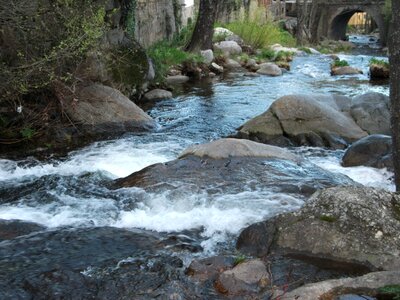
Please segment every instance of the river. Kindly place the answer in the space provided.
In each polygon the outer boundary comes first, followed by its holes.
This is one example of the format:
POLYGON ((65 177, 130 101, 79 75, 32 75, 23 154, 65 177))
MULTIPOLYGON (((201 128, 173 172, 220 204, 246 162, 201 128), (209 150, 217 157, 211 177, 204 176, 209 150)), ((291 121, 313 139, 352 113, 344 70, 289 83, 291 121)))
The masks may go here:
MULTIPOLYGON (((265 77, 249 78, 240 73, 231 73, 222 78, 183 86, 177 90, 175 98, 157 103, 147 111, 160 125, 156 132, 139 135, 126 135, 118 139, 96 142, 89 146, 70 153, 67 157, 39 161, 31 157, 18 161, 0 159, 0 219, 30 221, 45 226, 44 231, 54 232, 62 228, 76 228, 109 227, 150 230, 167 239, 172 235, 183 237, 187 243, 199 246, 200 251, 175 251, 174 255, 181 257, 186 265, 194 257, 208 256, 233 250, 234 241, 240 231, 248 225, 285 211, 298 209, 306 199, 287 194, 277 193, 260 185, 254 189, 238 193, 213 194, 185 191, 146 192, 137 188, 112 190, 107 187, 112 180, 123 177, 152 164, 173 160, 188 146, 228 136, 234 133, 236 128, 251 118, 265 111, 274 100, 287 94, 312 93, 335 93, 351 97, 371 91, 389 94, 388 85, 371 85, 368 79, 368 63, 371 57, 381 55, 376 50, 361 48, 350 54, 340 54, 339 57, 364 70, 364 75, 336 77, 330 76, 330 57, 323 55, 311 55, 296 57, 291 65, 291 71, 280 77, 265 77)), ((324 169, 345 174, 361 184, 393 190, 392 174, 388 171, 364 167, 344 168, 339 165, 343 151, 333 151, 315 148, 291 149, 324 169)))

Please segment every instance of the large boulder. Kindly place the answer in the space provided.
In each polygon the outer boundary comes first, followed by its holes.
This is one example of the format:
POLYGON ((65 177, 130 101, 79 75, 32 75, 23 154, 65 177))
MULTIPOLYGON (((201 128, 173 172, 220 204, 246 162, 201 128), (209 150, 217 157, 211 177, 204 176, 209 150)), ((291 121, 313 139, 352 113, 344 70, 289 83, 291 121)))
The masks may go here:
POLYGON ((342 165, 346 167, 359 166, 363 165, 378 168, 387 168, 393 171, 392 146, 392 139, 390 136, 380 135, 370 135, 356 142, 349 147, 346 151, 342 159, 342 165))
POLYGON ((242 53, 242 49, 237 42, 233 41, 224 41, 214 44, 214 50, 217 50, 223 52, 226 56, 237 55, 242 53))
POLYGON ((370 75, 370 80, 374 81, 385 80, 389 79, 390 75, 390 69, 388 65, 382 64, 371 64, 370 67, 369 71, 370 75))
MULTIPOLYGON (((278 298, 282 300, 304 300, 327 299, 352 300, 373 299, 378 295, 385 296, 382 292, 383 287, 399 285, 400 271, 385 271, 383 272, 377 272, 366 274, 366 275, 354 278, 345 278, 323 281, 321 282, 308 284, 289 292, 282 291, 278 291, 274 294, 274 298, 278 298), (346 293, 354 295, 349 295, 345 298, 346 293), (363 295, 362 297, 353 294, 363 295), (336 298, 341 296, 341 298, 336 298)), ((378 299, 391 299, 390 293, 387 293, 387 297, 378 299)))
POLYGON ((240 127, 238 135, 240 137, 271 144, 286 146, 301 145, 326 147, 335 148, 343 148, 349 143, 351 143, 367 135, 353 120, 348 114, 350 99, 342 96, 306 95, 292 95, 285 96, 275 101, 266 112, 252 119, 240 127))
POLYGON ((379 93, 372 92, 370 93, 364 94, 353 98, 351 108, 351 116, 359 126, 362 129, 370 134, 378 134, 391 135, 390 118, 391 118, 390 107, 390 101, 389 97, 383 94, 379 93))
POLYGON ((261 257, 273 251, 281 251, 288 255, 293 255, 321 262, 332 267, 346 268, 365 270, 400 270, 400 196, 386 191, 359 187, 335 187, 316 192, 300 211, 284 214, 263 222, 252 225, 244 230, 240 235, 237 244, 238 249, 243 252, 261 257))
POLYGON ((264 63, 259 65, 259 69, 257 71, 258 74, 270 76, 280 76, 282 75, 282 71, 280 67, 274 63, 264 63))
POLYGON ((91 131, 104 133, 109 132, 139 131, 153 129, 156 123, 141 109, 119 91, 110 87, 99 84, 93 84, 86 86, 78 87, 75 93, 68 102, 64 104, 64 108, 70 119, 79 125, 85 128, 90 128, 91 131))
POLYGON ((250 143, 239 140, 227 139, 191 148, 183 152, 181 158, 165 163, 156 164, 148 167, 125 178, 115 180, 114 188, 139 187, 152 191, 172 190, 182 188, 187 192, 230 193, 238 193, 255 189, 254 182, 263 187, 272 189, 276 192, 283 192, 301 195, 309 195, 317 189, 329 186, 346 185, 356 184, 346 176, 331 173, 322 169, 311 163, 303 160, 284 149, 276 147, 264 147, 256 143, 250 143))

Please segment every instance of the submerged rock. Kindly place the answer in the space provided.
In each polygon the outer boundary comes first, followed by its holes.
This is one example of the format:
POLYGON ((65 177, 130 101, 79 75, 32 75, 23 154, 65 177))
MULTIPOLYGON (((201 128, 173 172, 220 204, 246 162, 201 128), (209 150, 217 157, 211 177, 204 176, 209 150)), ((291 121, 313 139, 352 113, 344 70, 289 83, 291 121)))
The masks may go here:
POLYGON ((346 176, 331 173, 316 166, 306 161, 298 160, 286 150, 274 147, 264 149, 261 145, 251 148, 253 143, 243 143, 238 140, 223 140, 192 148, 184 152, 182 158, 165 163, 156 164, 148 167, 125 178, 115 180, 114 188, 131 187, 140 187, 151 190, 161 190, 182 188, 188 191, 215 193, 236 193, 255 189, 259 186, 272 189, 276 192, 280 192, 309 195, 317 189, 330 186, 356 184, 346 176), (252 155, 262 155, 260 158, 252 155), (226 149, 221 145, 227 145, 226 149))
POLYGON ((392 139, 390 136, 380 135, 371 135, 361 139, 350 146, 346 151, 343 157, 342 161, 342 165, 346 167, 358 166, 362 165, 377 168, 388 168, 389 170, 393 170, 392 147, 392 139))
POLYGON ((91 84, 91 85, 78 88, 73 98, 68 101, 64 108, 71 120, 93 132, 101 132, 105 133, 118 131, 119 132, 131 131, 148 130, 155 127, 155 121, 141 109, 119 91, 110 87, 99 84, 91 84))
POLYGON ((266 112, 252 119, 240 127, 238 135, 239 137, 281 146, 297 146, 301 145, 322 147, 339 148, 344 148, 347 144, 358 140, 368 134, 360 128, 349 115, 350 105, 350 99, 342 96, 310 95, 292 95, 285 96, 275 101, 266 112))
POLYGON ((398 233, 400 229, 400 198, 397 194, 371 188, 351 187, 335 187, 316 192, 299 212, 283 214, 266 221, 252 225, 241 233, 237 243, 237 248, 242 252, 261 257, 267 255, 273 251, 281 251, 287 255, 305 258, 316 263, 323 264, 329 267, 360 269, 365 270, 400 270, 400 238, 398 233))

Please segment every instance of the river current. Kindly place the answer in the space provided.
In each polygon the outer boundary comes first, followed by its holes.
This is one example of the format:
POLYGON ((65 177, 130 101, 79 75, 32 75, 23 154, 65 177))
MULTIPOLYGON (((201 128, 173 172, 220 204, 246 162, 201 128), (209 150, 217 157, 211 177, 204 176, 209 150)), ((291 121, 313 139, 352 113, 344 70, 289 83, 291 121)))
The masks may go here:
MULTIPOLYGON (((213 140, 235 134, 235 129, 251 118, 265 111, 273 101, 284 95, 306 93, 335 93, 351 97, 372 91, 389 94, 388 85, 371 85, 368 79, 368 63, 372 56, 379 57, 371 48, 368 54, 356 49, 353 54, 339 54, 340 58, 363 70, 365 74, 354 76, 331 77, 330 72, 331 57, 322 55, 297 56, 291 65, 291 71, 280 77, 265 77, 249 78, 240 73, 231 73, 220 79, 185 85, 177 89, 174 99, 157 102, 148 112, 160 125, 156 132, 139 135, 126 135, 115 140, 101 141, 71 153, 63 159, 57 158, 39 161, 31 157, 18 161, 0 159, 0 219, 29 221, 41 224, 52 230, 63 227, 100 227, 107 226, 132 229, 146 229, 165 235, 176 233, 186 233, 203 247, 201 255, 208 255, 231 248, 236 235, 246 226, 285 211, 297 210, 304 202, 303 198, 275 192, 260 185, 254 189, 240 193, 208 194, 204 192, 193 193, 186 191, 147 192, 138 188, 112 190, 107 187, 112 180, 123 177, 152 164, 173 160, 188 146, 213 140)), ((386 171, 365 167, 344 168, 339 165, 343 151, 333 151, 316 148, 299 148, 291 150, 327 170, 344 174, 364 185, 393 190, 392 174, 386 171)))

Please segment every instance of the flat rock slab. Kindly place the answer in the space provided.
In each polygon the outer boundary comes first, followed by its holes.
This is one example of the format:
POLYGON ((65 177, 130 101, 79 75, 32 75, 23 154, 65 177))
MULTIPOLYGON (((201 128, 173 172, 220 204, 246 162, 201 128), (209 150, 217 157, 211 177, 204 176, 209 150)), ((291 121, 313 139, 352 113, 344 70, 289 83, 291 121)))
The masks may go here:
POLYGON ((277 192, 281 192, 308 195, 312 194, 315 190, 325 187, 341 185, 354 185, 355 183, 348 177, 328 172, 307 161, 299 162, 274 158, 250 157, 234 157, 222 159, 203 158, 192 155, 188 155, 183 158, 164 163, 156 164, 148 167, 125 178, 119 179, 114 182, 114 188, 138 187, 160 191, 183 188, 189 192, 227 193, 237 193, 257 189, 261 186, 266 188, 270 188, 277 192))

